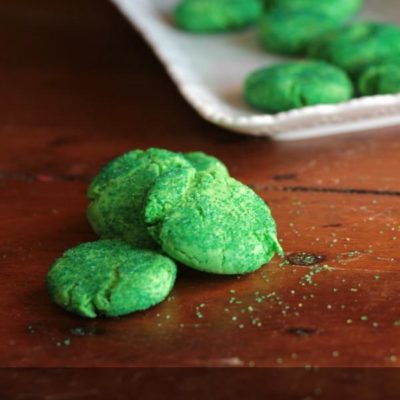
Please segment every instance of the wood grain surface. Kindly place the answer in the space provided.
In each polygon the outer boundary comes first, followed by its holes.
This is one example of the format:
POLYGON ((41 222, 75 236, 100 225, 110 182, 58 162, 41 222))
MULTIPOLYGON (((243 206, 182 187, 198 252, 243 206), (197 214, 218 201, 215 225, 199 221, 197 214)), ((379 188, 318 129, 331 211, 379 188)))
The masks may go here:
POLYGON ((216 128, 201 120, 181 98, 160 65, 140 38, 107 1, 16 0, 0 2, 0 289, 2 305, 0 309, 0 367, 124 367, 128 366, 233 367, 271 366, 324 367, 400 366, 400 239, 399 128, 371 131, 331 138, 282 143, 236 135, 216 128), (46 274, 54 259, 71 246, 96 239, 85 218, 87 183, 105 162, 129 149, 159 147, 182 151, 201 150, 221 158, 235 177, 250 185, 268 202, 278 223, 280 237, 286 253, 286 261, 278 258, 254 274, 244 277, 221 277, 197 273, 181 267, 175 289, 169 300, 150 310, 119 319, 89 321, 66 313, 51 303, 45 288, 46 274))

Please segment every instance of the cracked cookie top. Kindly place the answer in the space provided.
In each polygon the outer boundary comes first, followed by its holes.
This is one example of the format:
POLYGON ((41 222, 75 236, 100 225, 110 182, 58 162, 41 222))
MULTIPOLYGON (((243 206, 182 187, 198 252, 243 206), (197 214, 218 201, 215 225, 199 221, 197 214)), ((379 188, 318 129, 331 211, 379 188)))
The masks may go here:
POLYGON ((193 169, 176 169, 159 178, 149 193, 145 209, 145 220, 150 234, 161 246, 164 252, 175 259, 190 267, 207 272, 219 274, 245 274, 253 271, 269 261, 275 253, 281 250, 276 234, 276 226, 266 203, 249 188, 233 178, 210 172, 197 172, 193 169))
POLYGON ((164 300, 170 292, 175 282, 177 268, 174 261, 153 251, 137 249, 123 242, 116 240, 101 240, 96 242, 84 243, 65 252, 53 265, 48 275, 47 282, 50 294, 55 303, 67 310, 88 318, 94 318, 98 316, 115 317, 146 309, 164 300))
POLYGON ((307 51, 310 58, 325 60, 345 70, 352 76, 356 76, 365 68, 369 65, 400 56, 400 27, 394 24, 390 24, 366 22, 357 22, 325 35, 310 44, 307 51))
POLYGON ((345 72, 336 66, 320 61, 298 61, 296 62, 278 63, 268 67, 259 69, 250 74, 247 78, 244 85, 244 97, 250 105, 258 109, 273 113, 281 112, 308 106, 323 104, 333 104, 345 101, 351 99, 353 92, 353 86, 351 81, 345 72))

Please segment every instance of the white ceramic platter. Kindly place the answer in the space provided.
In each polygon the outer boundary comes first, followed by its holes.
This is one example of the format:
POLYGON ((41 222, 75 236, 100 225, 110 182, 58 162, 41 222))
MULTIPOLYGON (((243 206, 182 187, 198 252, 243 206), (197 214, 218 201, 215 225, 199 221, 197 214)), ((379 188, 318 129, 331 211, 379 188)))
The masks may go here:
MULTIPOLYGON (((284 60, 284 58, 265 53, 259 46, 256 29, 251 29, 240 32, 212 35, 195 35, 182 32, 175 28, 171 18, 171 13, 178 0, 111 0, 142 35, 162 62, 181 93, 199 114, 208 121, 231 131, 260 136, 270 136, 278 140, 301 139, 349 132, 400 124, 400 95, 389 95, 359 98, 337 105, 325 105, 309 107, 273 115, 263 114, 249 108, 243 100, 241 94, 242 84, 247 74, 257 68, 284 60)), ((360 19, 400 23, 400 0, 367 0, 360 19)))

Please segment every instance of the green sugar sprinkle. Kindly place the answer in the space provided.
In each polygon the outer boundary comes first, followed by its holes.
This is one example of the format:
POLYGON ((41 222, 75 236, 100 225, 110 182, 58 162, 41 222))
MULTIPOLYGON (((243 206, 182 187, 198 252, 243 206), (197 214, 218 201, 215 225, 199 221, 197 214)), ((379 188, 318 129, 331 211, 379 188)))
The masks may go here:
POLYGON ((56 342, 56 346, 59 347, 63 347, 63 346, 67 347, 70 346, 71 342, 72 341, 68 338, 60 342, 56 342))
POLYGON ((317 286, 317 285, 314 281, 314 276, 324 271, 331 271, 334 269, 333 268, 326 264, 324 265, 317 265, 312 268, 311 271, 306 274, 299 280, 299 284, 302 286, 306 286, 308 285, 313 286, 317 286))

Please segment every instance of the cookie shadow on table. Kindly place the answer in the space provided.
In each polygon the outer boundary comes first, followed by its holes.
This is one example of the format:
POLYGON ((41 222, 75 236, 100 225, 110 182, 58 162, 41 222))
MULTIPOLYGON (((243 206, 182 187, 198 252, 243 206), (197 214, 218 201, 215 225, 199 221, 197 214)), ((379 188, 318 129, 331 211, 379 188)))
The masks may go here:
MULTIPOLYGON (((178 275, 176 285, 178 290, 181 288, 188 290, 193 293, 195 292, 199 294, 205 293, 205 290, 210 289, 217 291, 226 289, 229 290, 233 285, 237 285, 238 279, 238 275, 221 275, 208 273, 196 270, 178 263, 178 275)), ((212 293, 208 292, 208 296, 212 293)))

